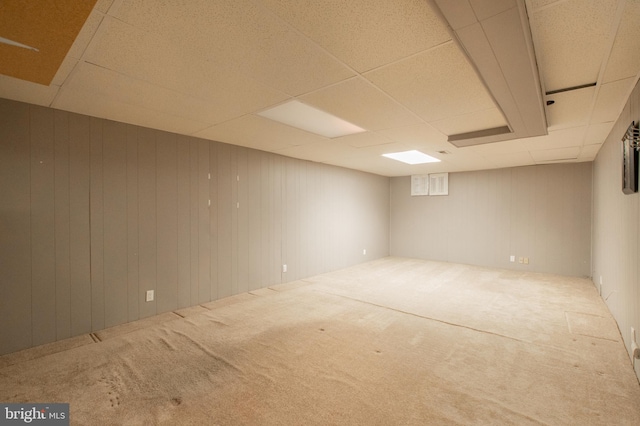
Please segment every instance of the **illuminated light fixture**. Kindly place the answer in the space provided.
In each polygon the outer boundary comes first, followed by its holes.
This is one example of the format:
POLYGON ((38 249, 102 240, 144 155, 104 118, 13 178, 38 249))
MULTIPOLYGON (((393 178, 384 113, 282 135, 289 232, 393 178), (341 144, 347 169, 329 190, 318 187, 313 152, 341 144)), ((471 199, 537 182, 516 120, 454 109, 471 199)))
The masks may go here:
POLYGON ((365 132, 366 130, 323 111, 297 101, 293 100, 258 113, 258 115, 293 127, 329 138, 333 138, 358 133, 365 132))
POLYGON ((389 158, 409 164, 420 164, 436 162, 442 161, 416 150, 411 150, 409 151, 399 152, 393 153, 383 154, 383 156, 389 158))

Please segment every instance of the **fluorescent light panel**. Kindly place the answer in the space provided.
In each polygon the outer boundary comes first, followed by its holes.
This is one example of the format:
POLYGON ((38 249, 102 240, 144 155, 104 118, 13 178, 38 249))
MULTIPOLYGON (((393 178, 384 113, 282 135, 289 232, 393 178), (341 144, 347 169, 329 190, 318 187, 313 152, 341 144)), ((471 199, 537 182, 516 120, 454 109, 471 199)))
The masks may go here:
POLYGON ((416 150, 411 150, 409 151, 399 152, 393 153, 383 154, 383 156, 389 158, 409 164, 421 164, 434 162, 438 162, 442 161, 416 150))
POLYGON ((261 112, 258 115, 284 124, 329 138, 333 138, 366 131, 366 130, 330 114, 297 101, 293 100, 261 112))

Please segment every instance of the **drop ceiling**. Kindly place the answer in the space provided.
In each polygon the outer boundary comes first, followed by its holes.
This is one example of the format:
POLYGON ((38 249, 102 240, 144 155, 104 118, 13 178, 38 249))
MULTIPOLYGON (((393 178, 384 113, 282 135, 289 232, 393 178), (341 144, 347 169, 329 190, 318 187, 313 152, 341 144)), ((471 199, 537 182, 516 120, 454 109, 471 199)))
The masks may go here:
POLYGON ((0 37, 34 47, 37 51, 0 43, 0 97, 237 145, 388 176, 487 169, 548 163, 593 161, 624 105, 640 73, 640 1, 625 0, 350 0, 301 1, 297 0, 193 0, 187 1, 102 0, 42 1, 38 10, 27 2, 14 2, 14 7, 0 6, 0 37), (260 112, 294 100, 332 114, 367 131, 330 139, 262 117, 260 112), (385 157, 381 154, 416 149, 442 162, 408 166, 385 157), (43 9, 55 7, 55 20, 43 9))

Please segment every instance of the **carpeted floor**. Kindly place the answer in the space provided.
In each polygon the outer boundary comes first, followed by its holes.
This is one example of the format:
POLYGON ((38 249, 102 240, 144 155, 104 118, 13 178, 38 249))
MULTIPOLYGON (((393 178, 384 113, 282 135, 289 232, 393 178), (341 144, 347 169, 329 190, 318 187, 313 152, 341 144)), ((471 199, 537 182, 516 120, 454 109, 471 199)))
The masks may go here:
POLYGON ((389 257, 343 270, 234 297, 108 329, 104 331, 0 357, 0 402, 70 402, 72 424, 308 425, 313 424, 367 425, 484 424, 568 424, 640 425, 640 387, 614 321, 589 279, 489 269, 464 265, 389 257))

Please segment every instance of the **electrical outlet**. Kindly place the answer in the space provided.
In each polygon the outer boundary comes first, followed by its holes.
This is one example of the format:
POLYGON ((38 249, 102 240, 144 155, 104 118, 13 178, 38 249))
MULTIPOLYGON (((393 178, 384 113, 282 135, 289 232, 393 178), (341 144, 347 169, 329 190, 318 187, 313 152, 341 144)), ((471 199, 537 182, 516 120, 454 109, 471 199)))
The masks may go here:
POLYGON ((285 273, 287 272, 287 266, 288 265, 284 264, 282 266, 282 272, 285 273))
POLYGON ((150 290, 146 291, 146 302, 149 302, 154 300, 154 290, 150 290))
POLYGON ((511 255, 510 258, 510 262, 515 262, 515 255, 511 255))
POLYGON ((367 252, 366 249, 363 249, 363 255, 366 255, 367 252))
POLYGON ((524 259, 523 257, 519 257, 518 259, 518 263, 522 264, 524 263, 524 259))
POLYGON ((522 263, 526 264, 529 264, 529 259, 528 257, 524 257, 524 262, 522 263))

